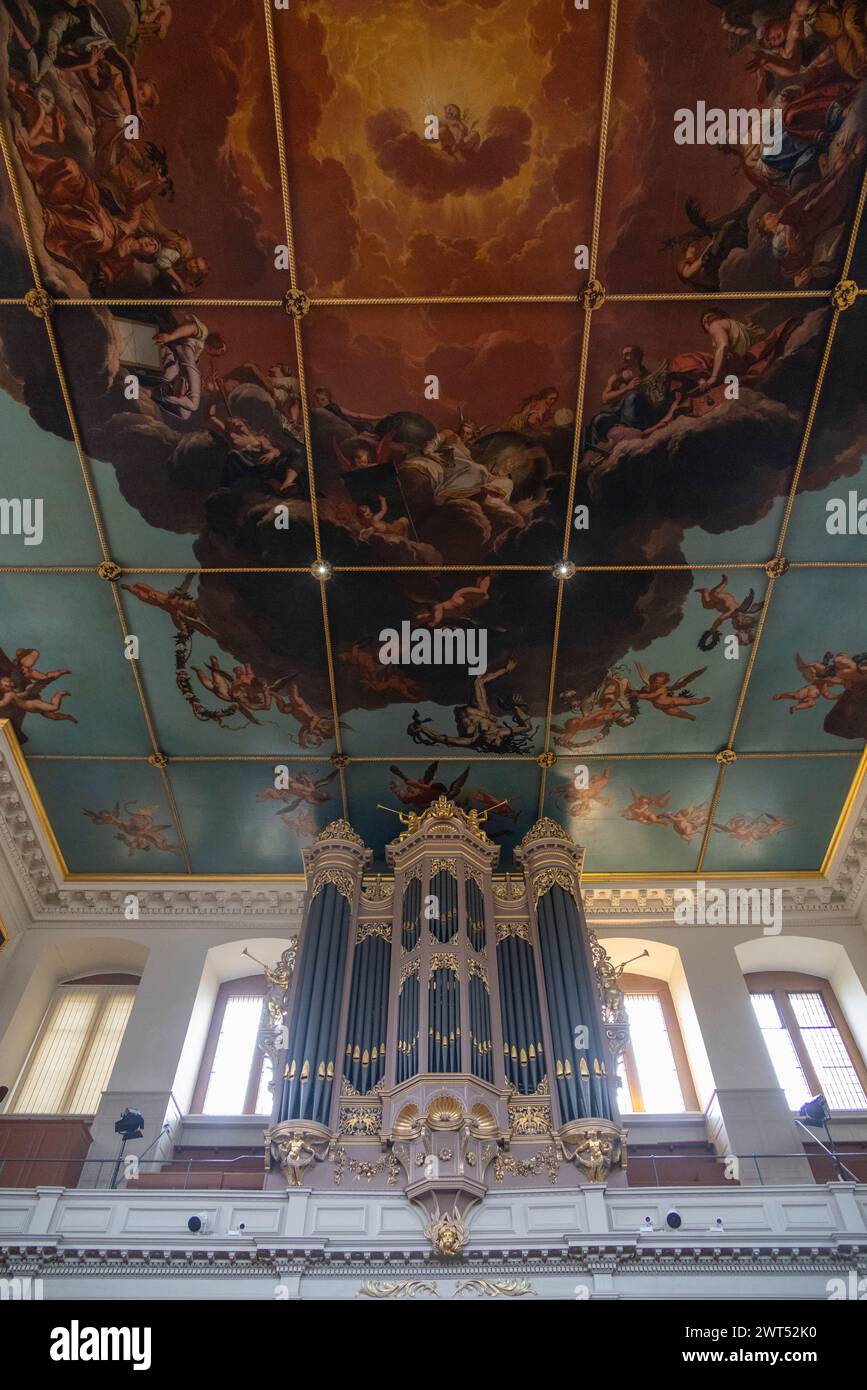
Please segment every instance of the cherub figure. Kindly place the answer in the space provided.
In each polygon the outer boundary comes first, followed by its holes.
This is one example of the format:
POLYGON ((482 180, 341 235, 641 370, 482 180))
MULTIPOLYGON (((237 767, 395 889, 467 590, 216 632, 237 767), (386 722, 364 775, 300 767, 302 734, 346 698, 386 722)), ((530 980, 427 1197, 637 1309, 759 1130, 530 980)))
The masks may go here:
POLYGON ((172 10, 168 0, 142 0, 142 5, 138 30, 139 35, 144 38, 162 40, 166 38, 172 19, 172 10))
POLYGON ((289 774, 287 788, 266 788, 258 794, 257 801, 262 802, 270 800, 283 801, 285 805, 277 814, 282 816, 287 811, 293 811, 303 804, 313 806, 326 803, 331 795, 323 789, 339 774, 336 767, 329 773, 315 780, 306 772, 289 774))
POLYGON ((85 809, 81 812, 97 825, 111 825, 117 827, 119 833, 114 837, 127 846, 130 856, 137 851, 149 852, 152 848, 168 853, 179 855, 181 851, 179 846, 170 843, 163 832, 172 828, 170 824, 154 825, 154 817, 158 809, 157 804, 143 806, 137 812, 129 809, 137 804, 132 801, 127 803, 122 817, 120 803, 116 802, 113 808, 96 811, 85 809))
POLYGON ((160 609, 168 614, 177 630, 186 636, 193 632, 198 632, 206 636, 216 637, 216 634, 203 617, 199 607, 198 600, 191 597, 189 592, 195 576, 191 572, 185 578, 182 584, 168 591, 161 591, 142 581, 132 585, 122 584, 122 588, 143 602, 160 609))
POLYGON ((447 103, 444 109, 444 114, 440 124, 440 145, 445 153, 455 158, 459 157, 466 158, 478 151, 481 143, 481 136, 477 129, 478 121, 474 120, 469 122, 457 104, 447 103))
POLYGON ((798 670, 805 679, 805 685, 792 692, 782 692, 772 696, 775 701, 790 699, 796 701, 789 709, 789 714, 814 708, 820 698, 835 702, 843 692, 844 683, 836 669, 829 652, 822 661, 806 662, 797 653, 795 659, 798 670))
POLYGON ((390 765, 389 772, 400 781, 389 781, 389 790, 402 803, 422 812, 442 795, 455 802, 469 775, 469 765, 449 784, 435 779, 439 763, 435 761, 427 767, 419 779, 408 776, 397 765, 390 765))
POLYGON ((61 712, 62 701, 71 695, 70 691, 59 691, 49 699, 42 698, 45 687, 71 672, 67 667, 43 673, 35 668, 40 655, 37 649, 17 649, 14 660, 10 660, 0 648, 0 717, 8 717, 21 744, 28 741, 22 727, 26 714, 37 714, 51 721, 78 723, 74 716, 61 712))
POLYGON ((609 766, 600 773, 590 777, 586 788, 580 788, 572 783, 562 783, 557 788, 557 793, 569 804, 572 816, 576 818, 585 818, 592 814, 595 805, 606 806, 611 804, 610 798, 602 795, 610 780, 613 769, 609 766))
POLYGON ((655 825, 663 826, 669 822, 666 814, 661 814, 668 805, 671 797, 670 791, 654 796, 638 793, 631 789, 632 803, 620 813, 623 818, 648 826, 655 825))
MULTIPOLYGON (((287 696, 274 695, 281 713, 289 714, 299 722, 298 743, 301 748, 318 748, 326 741, 334 737, 335 729, 333 717, 318 714, 302 695, 296 680, 292 680, 287 696)), ((350 727, 341 721, 342 727, 350 727)))
POLYGON ((695 835, 703 831, 707 822, 708 808, 708 802, 700 804, 691 804, 674 812, 667 813, 661 818, 668 823, 678 836, 688 844, 692 841, 695 835))
POLYGON ((753 818, 742 815, 732 816, 727 823, 714 823, 715 829, 734 838, 741 846, 745 847, 778 834, 785 829, 794 827, 796 822, 766 812, 753 818))
POLYGON ((758 616, 764 606, 763 602, 755 602, 755 591, 751 588, 743 601, 739 602, 728 590, 728 577, 724 574, 718 584, 712 587, 698 588, 694 591, 700 595, 703 608, 716 611, 719 615, 702 635, 697 646, 703 651, 709 651, 719 644, 722 636, 721 629, 729 620, 740 646, 751 646, 755 639, 758 616))
POLYGON ((476 625, 470 614, 485 604, 488 600, 491 582, 491 575, 481 577, 476 584, 464 586, 455 591, 451 597, 441 602, 434 602, 431 607, 418 613, 417 620, 432 628, 460 620, 476 625))
POLYGON ((21 690, 16 687, 12 677, 6 676, 0 678, 0 713, 16 708, 26 713, 37 713, 50 720, 78 723, 73 716, 61 712, 60 705, 72 692, 67 691, 58 692, 48 700, 41 699, 38 694, 38 683, 21 690))
POLYGON ((695 716, 689 713, 685 707, 702 705, 708 703, 711 697, 695 697, 689 688, 689 683, 704 674, 707 668, 700 668, 673 682, 668 672, 657 672, 649 675, 640 663, 636 662, 635 667, 643 684, 640 689, 630 689, 629 694, 636 699, 648 701, 658 711, 671 717, 695 721, 695 716))

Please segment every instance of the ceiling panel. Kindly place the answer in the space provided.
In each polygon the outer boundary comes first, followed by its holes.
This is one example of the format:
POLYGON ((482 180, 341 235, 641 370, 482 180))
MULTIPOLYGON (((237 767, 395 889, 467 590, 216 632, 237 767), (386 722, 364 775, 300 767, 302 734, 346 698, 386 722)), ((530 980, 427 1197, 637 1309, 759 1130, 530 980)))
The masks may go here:
POLYGON ((632 0, 580 9, 570 0, 387 0, 372 9, 338 0, 300 0, 283 10, 244 0, 168 6, 113 0, 103 14, 120 61, 104 47, 82 68, 90 12, 73 15, 53 58, 41 29, 51 5, 0 8, 0 249, 0 684, 4 737, 16 737, 70 872, 276 876, 301 872, 301 851, 325 821, 347 813, 381 858, 399 808, 421 809, 443 791, 489 816, 504 864, 543 806, 584 841, 591 875, 818 871, 857 778, 864 741, 866 518, 863 368, 867 280, 862 189, 867 141, 865 79, 819 22, 800 30, 789 0, 754 7, 726 0, 632 0), (674 142, 675 114, 708 107, 777 110, 784 134, 778 151, 674 142), (767 53, 791 41, 785 80, 767 53), (42 507, 39 544, 26 543, 37 503, 42 507), (838 65, 832 86, 813 82, 829 59, 838 65))

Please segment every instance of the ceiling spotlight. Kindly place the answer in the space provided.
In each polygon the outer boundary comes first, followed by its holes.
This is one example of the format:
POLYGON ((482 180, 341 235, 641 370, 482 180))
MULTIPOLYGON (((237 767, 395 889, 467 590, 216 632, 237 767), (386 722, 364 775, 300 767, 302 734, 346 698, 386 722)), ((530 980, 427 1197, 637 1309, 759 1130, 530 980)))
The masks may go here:
POLYGON ((313 563, 310 568, 312 575, 316 578, 322 581, 329 580, 332 576, 332 567, 326 560, 318 560, 313 563))
POLYGON ((567 560, 562 560, 555 564, 552 571, 554 577, 559 580, 567 580, 572 578, 576 572, 576 566, 571 562, 567 560))

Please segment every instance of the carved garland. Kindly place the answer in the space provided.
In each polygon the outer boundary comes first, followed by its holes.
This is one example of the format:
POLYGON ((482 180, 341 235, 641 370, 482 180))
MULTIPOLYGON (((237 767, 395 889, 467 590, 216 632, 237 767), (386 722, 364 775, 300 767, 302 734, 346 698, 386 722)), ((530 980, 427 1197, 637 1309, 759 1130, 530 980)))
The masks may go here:
POLYGON ((546 1168, 551 1184, 556 1184, 562 1157, 555 1144, 550 1144, 527 1160, 519 1160, 509 1154, 498 1152, 494 1160, 495 1181, 502 1184, 505 1173, 515 1176, 539 1175, 546 1168))
POLYGON ((334 1172, 334 1184, 340 1186, 347 1171, 359 1181, 364 1178, 369 1182, 384 1173, 388 1173, 388 1186, 396 1186, 401 1172, 400 1164, 394 1154, 389 1152, 374 1163, 358 1161, 350 1157, 343 1147, 339 1146, 333 1150, 334 1172))

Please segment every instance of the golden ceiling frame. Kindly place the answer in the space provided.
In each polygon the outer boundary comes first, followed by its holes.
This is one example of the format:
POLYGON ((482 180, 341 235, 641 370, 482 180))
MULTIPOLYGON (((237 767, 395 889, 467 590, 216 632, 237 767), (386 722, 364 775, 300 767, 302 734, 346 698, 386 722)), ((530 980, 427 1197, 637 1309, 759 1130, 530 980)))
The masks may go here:
MULTIPOLYGON (((693 292, 612 293, 596 279, 616 51, 618 0, 610 0, 587 286, 577 294, 440 295, 375 297, 309 296, 299 287, 282 100, 271 0, 262 0, 291 286, 282 299, 205 298, 163 299, 77 297, 54 300, 45 290, 4 122, 0 120, 0 147, 34 284, 24 297, 0 297, 0 305, 25 307, 43 320, 103 558, 99 566, 0 566, 0 574, 97 574, 109 579, 122 637, 129 636, 125 612, 116 581, 124 574, 226 573, 311 575, 307 567, 211 567, 117 566, 111 558, 105 525, 94 488, 52 320, 54 311, 80 307, 118 307, 145 302, 155 307, 273 308, 287 312, 292 321, 299 380, 303 429, 311 482, 311 507, 316 562, 323 562, 303 350, 302 317, 315 308, 446 305, 569 304, 581 310, 583 324, 570 480, 561 562, 569 562, 572 510, 577 481, 592 320, 605 304, 696 302, 693 292)), ((865 171, 839 284, 831 290, 725 291, 704 293, 702 299, 728 302, 777 299, 828 302, 832 314, 773 561, 663 565, 574 565, 572 573, 685 571, 770 569, 763 607, 735 711, 727 748, 733 748, 774 589, 786 569, 867 568, 867 562, 791 562, 783 560, 783 550, 841 313, 867 292, 848 278, 867 197, 867 175, 865 171)), ((184 858, 186 873, 175 877, 160 874, 134 875, 152 881, 302 882, 305 875, 193 875, 190 855, 170 777, 171 762, 274 761, 270 755, 166 756, 161 751, 137 660, 128 660, 151 746, 150 755, 31 755, 32 761, 147 761, 157 769, 184 858)), ((581 754, 585 761, 658 761, 681 758, 718 759, 719 768, 695 870, 672 873, 585 874, 586 882, 693 880, 701 873, 728 767, 716 754, 581 754)), ((543 752, 539 758, 444 756, 439 761, 537 763, 540 771, 538 814, 544 813, 549 762, 572 762, 575 755, 553 754, 550 745, 565 577, 557 582, 543 752)), ((366 762, 426 762, 430 759, 401 755, 375 757, 347 756, 343 750, 326 588, 327 579, 314 580, 320 586, 323 632, 343 818, 350 820, 345 766, 366 762)), ((88 875, 70 873, 10 723, 0 719, 0 734, 10 749, 64 881, 130 881, 130 874, 88 875)), ((825 878, 843 838, 867 768, 865 748, 819 871, 753 871, 751 878, 825 878)), ((466 565, 425 566, 333 566, 331 573, 432 572, 436 573, 505 572, 550 573, 550 566, 466 565)), ((859 757, 853 750, 830 750, 826 753, 737 753, 738 758, 859 757)), ((743 879, 744 873, 704 873, 704 878, 743 879)), ((329 762, 329 756, 300 755, 292 761, 329 762)))

